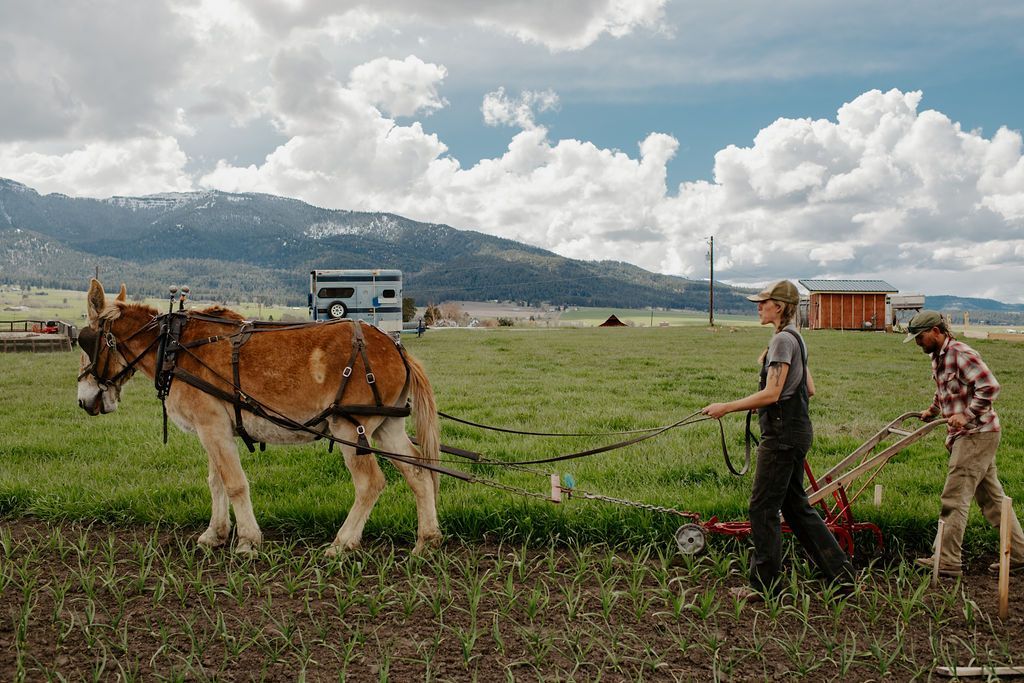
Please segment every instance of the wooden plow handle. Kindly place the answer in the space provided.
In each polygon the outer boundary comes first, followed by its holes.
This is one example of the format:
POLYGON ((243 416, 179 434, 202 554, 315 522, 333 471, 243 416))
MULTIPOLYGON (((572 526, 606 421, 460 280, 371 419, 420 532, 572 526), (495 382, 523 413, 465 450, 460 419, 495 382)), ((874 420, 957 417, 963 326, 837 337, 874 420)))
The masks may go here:
MULTIPOLYGON (((946 423, 946 419, 934 420, 926 423, 914 431, 909 431, 899 428, 908 418, 918 418, 919 413, 909 411, 892 421, 852 453, 817 480, 818 488, 809 487, 807 491, 809 503, 813 505, 873 469, 879 469, 898 453, 928 434, 938 426, 946 423), (877 454, 870 455, 878 444, 892 434, 900 436, 899 440, 893 443, 877 454), (860 462, 850 470, 841 473, 847 468, 856 461, 860 462)), ((848 501, 850 505, 860 492, 848 501)))

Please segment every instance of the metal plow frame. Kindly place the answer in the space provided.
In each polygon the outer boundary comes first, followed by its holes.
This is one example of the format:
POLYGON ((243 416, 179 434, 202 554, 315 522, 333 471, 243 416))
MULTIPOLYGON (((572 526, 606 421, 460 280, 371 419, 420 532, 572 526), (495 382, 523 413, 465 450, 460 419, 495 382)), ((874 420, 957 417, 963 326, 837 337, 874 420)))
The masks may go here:
MULTIPOLYGON (((806 490, 810 504, 821 507, 823 519, 846 553, 852 557, 855 550, 854 535, 867 531, 873 533, 877 548, 885 547, 882 532, 875 523, 856 521, 852 514, 852 506, 891 459, 906 448, 927 435, 946 420, 930 421, 912 432, 901 427, 909 418, 919 418, 919 413, 909 412, 896 418, 819 478, 815 478, 809 464, 805 460, 804 469, 808 479, 806 490), (847 487, 862 476, 868 479, 852 496, 848 494, 847 487), (876 449, 892 435, 901 437, 876 453, 876 449)), ((681 526, 676 533, 677 546, 682 554, 696 554, 705 547, 704 533, 715 533, 744 538, 751 534, 750 521, 721 521, 715 516, 705 522, 698 521, 681 526)), ((783 519, 782 531, 788 534, 792 531, 783 519)))

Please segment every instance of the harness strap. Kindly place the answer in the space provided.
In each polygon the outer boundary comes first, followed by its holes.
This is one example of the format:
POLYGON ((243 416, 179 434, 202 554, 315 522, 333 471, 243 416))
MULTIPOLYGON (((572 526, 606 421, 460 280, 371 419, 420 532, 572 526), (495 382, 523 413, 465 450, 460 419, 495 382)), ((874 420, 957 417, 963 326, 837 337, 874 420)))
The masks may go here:
MULTIPOLYGON (((231 363, 232 365, 233 383, 235 390, 235 398, 232 402, 234 406, 236 434, 240 437, 251 454, 255 452, 255 441, 244 428, 242 413, 242 405, 249 406, 249 397, 242 391, 239 367, 240 349, 249 339, 251 335, 251 324, 243 323, 238 332, 230 337, 232 345, 231 363)), ((264 442, 260 442, 260 450, 265 451, 266 446, 264 442)))
MULTIPOLYGON (((354 410, 357 406, 344 406, 342 402, 344 393, 353 372, 355 362, 358 356, 362 358, 366 380, 372 391, 377 408, 381 410, 385 408, 381 399, 365 348, 365 340, 359 320, 353 320, 352 350, 342 374, 342 380, 332 405, 310 422, 317 424, 329 415, 339 415, 351 422, 356 428, 358 442, 357 455, 365 455, 371 453, 363 424, 353 416, 357 414, 363 415, 386 414, 381 412, 365 412, 354 410)), ((329 452, 333 452, 334 441, 330 441, 329 452)), ((358 406, 358 408, 369 408, 369 406, 358 406)))
MULTIPOLYGON (((255 452, 255 441, 245 428, 242 413, 243 409, 293 431, 305 431, 330 441, 330 451, 337 439, 332 438, 326 425, 320 426, 329 416, 343 417, 355 427, 358 436, 357 453, 362 455, 374 452, 366 435, 365 428, 358 416, 408 417, 412 412, 408 400, 404 406, 388 406, 383 403, 367 356, 365 339, 359 321, 346 320, 338 322, 353 323, 352 351, 342 374, 341 382, 333 402, 319 414, 302 424, 289 420, 283 421, 271 419, 259 403, 242 390, 240 372, 240 349, 257 332, 276 331, 309 327, 310 324, 285 324, 272 327, 258 327, 250 321, 229 321, 239 329, 232 335, 219 335, 197 339, 186 343, 175 341, 176 349, 182 349, 191 354, 192 348, 225 340, 231 340, 232 387, 234 394, 219 389, 192 374, 172 366, 174 376, 191 378, 188 383, 232 404, 235 418, 235 432, 242 440, 250 452, 255 452), (366 379, 374 395, 375 405, 343 404, 343 397, 353 372, 356 361, 358 357, 362 357, 366 379)), ((403 393, 407 391, 411 375, 407 360, 400 345, 396 344, 406 369, 406 377, 403 393)), ((189 313, 190 317, 206 321, 229 324, 223 319, 189 313)), ((260 450, 265 450, 266 444, 260 441, 260 450)))
POLYGON ((374 396, 375 403, 378 407, 383 405, 373 372, 370 365, 366 350, 366 345, 364 335, 363 335, 361 322, 357 320, 354 323, 354 331, 353 342, 361 355, 364 367, 366 380, 371 389, 374 396))
MULTIPOLYGON (((257 416, 281 427, 295 431, 301 431, 319 437, 327 438, 333 443, 357 447, 361 444, 336 437, 330 434, 325 434, 273 412, 255 401, 249 401, 240 406, 257 416)), ((394 461, 398 461, 469 482, 474 481, 475 477, 467 473, 445 467, 417 458, 372 447, 367 444, 367 449, 371 452, 394 461)), ((216 398, 233 403, 237 401, 237 393, 230 393, 177 366, 173 371, 175 377, 216 398)))

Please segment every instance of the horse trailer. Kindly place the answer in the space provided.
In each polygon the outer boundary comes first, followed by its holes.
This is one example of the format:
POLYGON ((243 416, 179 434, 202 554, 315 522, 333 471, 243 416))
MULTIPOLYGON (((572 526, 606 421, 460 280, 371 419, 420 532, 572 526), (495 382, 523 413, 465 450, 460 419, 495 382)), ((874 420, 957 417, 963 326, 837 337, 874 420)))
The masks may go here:
POLYGON ((311 320, 329 320, 346 318, 365 321, 389 333, 398 334, 402 328, 402 274, 400 270, 368 269, 347 269, 343 270, 313 270, 310 274, 310 289, 308 297, 311 320))

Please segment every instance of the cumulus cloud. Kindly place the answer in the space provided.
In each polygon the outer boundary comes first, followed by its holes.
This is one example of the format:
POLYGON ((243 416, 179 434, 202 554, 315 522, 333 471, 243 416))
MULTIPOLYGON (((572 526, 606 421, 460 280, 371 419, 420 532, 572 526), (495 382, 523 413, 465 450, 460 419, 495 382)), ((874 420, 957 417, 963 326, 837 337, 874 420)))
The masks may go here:
POLYGON ((177 112, 165 100, 168 89, 178 83, 182 76, 182 57, 194 45, 188 28, 163 3, 111 3, 85 4, 69 0, 41 3, 0 3, 0 99, 0 141, 60 138, 72 134, 96 137, 137 136, 174 123, 177 112))
MULTIPOLYGON (((749 148, 727 147, 715 156, 715 183, 682 184, 676 197, 666 199, 661 223, 671 244, 692 255, 689 260, 670 256, 659 264, 697 276, 704 268, 685 247, 699 230, 716 234, 722 276, 756 282, 776 277, 881 276, 921 289, 950 288, 955 281, 970 290, 979 260, 992 264, 994 255, 1016 254, 1024 245, 1024 222, 1019 210, 1024 196, 1020 133, 1003 128, 991 140, 974 131, 967 132, 939 111, 918 111, 922 92, 867 91, 839 109, 836 120, 780 119, 760 131, 749 148), (928 282, 934 272, 946 272, 944 279, 928 282)), ((1022 275, 1019 264, 986 274, 993 288, 1009 299, 1020 299, 1010 285, 1022 275)))
POLYGON ((162 136, 150 138, 133 138, 112 143, 94 142, 68 152, 48 154, 32 151, 19 144, 0 144, 0 175, 9 176, 27 184, 42 193, 55 192, 91 197, 104 197, 114 195, 140 195, 166 191, 187 191, 192 189, 192 179, 183 171, 187 158, 174 137, 162 136))
POLYGON ((249 0, 243 3, 257 22, 270 32, 277 33, 316 29, 329 30, 346 39, 355 39, 359 34, 350 27, 376 28, 379 22, 402 22, 412 18, 442 26, 473 24, 511 35, 523 41, 542 44, 553 51, 581 50, 604 36, 621 37, 638 29, 662 30, 664 22, 664 10, 668 0, 566 0, 554 3, 544 0, 491 0, 487 2, 472 0, 350 0, 339 2, 335 0, 307 0, 303 2, 280 2, 276 0, 249 0))
POLYGON ((418 112, 428 114, 445 106, 447 102, 438 94, 438 87, 448 73, 444 66, 426 63, 411 54, 403 60, 380 58, 353 68, 348 87, 360 93, 369 102, 391 116, 410 116, 418 112))
MULTIPOLYGON (((483 3, 467 0, 173 0, 151 3, 89 5, 62 0, 52 3, 0 4, 0 173, 42 190, 81 195, 140 194, 205 186, 234 191, 260 190, 336 208, 390 211, 521 240, 578 258, 626 260, 656 271, 704 277, 706 237, 716 235, 716 274, 735 282, 757 284, 779 277, 881 277, 904 289, 934 290, 943 287, 1019 301, 1024 249, 1024 162, 1020 132, 1002 128, 989 137, 967 130, 941 112, 922 108, 922 92, 870 91, 854 98, 828 118, 781 118, 714 155, 714 180, 666 187, 667 166, 679 149, 678 139, 652 129, 624 149, 608 149, 580 139, 554 139, 540 115, 558 110, 559 98, 535 60, 604 43, 617 47, 600 55, 560 54, 555 58, 589 74, 581 64, 600 63, 663 85, 667 69, 688 78, 733 71, 736 79, 750 78, 751 61, 781 73, 771 60, 745 60, 717 53, 704 59, 653 59, 634 43, 609 39, 664 29, 666 0, 499 0, 483 3), (449 106, 443 91, 457 72, 440 63, 445 51, 416 54, 414 27, 479 43, 501 34, 547 50, 500 43, 526 63, 513 78, 484 80, 475 71, 473 90, 462 81, 460 92, 486 93, 479 109, 485 125, 511 127, 505 150, 465 167, 449 156, 446 143, 415 120, 449 106), (239 162, 222 160, 193 174, 184 149, 205 133, 206 121, 243 128, 254 122, 279 134, 239 162), (516 82, 516 95, 496 85, 516 82), (387 37, 406 47, 389 51, 387 37)), ((699 48, 719 36, 696 34, 709 16, 696 6, 679 15, 699 48)), ((763 13, 740 17, 745 37, 763 29, 763 13)), ((490 64, 508 55, 468 50, 490 64)), ((772 37, 789 35, 786 20, 771 25, 772 37)), ((806 70, 805 50, 785 53, 806 70)))
POLYGON ((558 96, 554 91, 550 89, 543 91, 523 91, 518 98, 509 98, 506 94, 504 87, 485 95, 481 108, 485 123, 490 126, 506 125, 528 129, 536 127, 535 118, 536 113, 556 109, 559 101, 558 96))
POLYGON ((276 101, 283 127, 294 136, 259 165, 239 169, 222 161, 201 183, 229 190, 255 189, 295 196, 323 205, 355 209, 388 209, 422 220, 446 222, 538 245, 570 257, 626 260, 656 271, 703 278, 707 235, 716 235, 717 273, 737 283, 759 283, 778 277, 882 277, 905 289, 933 290, 962 282, 967 291, 976 290, 977 273, 984 268, 988 291, 1015 300, 1024 250, 1024 166, 1020 133, 1003 128, 988 140, 976 131, 966 132, 939 111, 919 111, 921 92, 868 91, 840 108, 835 119, 780 119, 761 130, 748 147, 730 146, 716 154, 714 182, 684 183, 672 193, 665 185, 667 165, 679 147, 676 138, 655 132, 644 138, 634 155, 574 139, 550 140, 547 128, 536 124, 533 112, 557 101, 555 93, 526 93, 510 99, 501 88, 487 96, 482 111, 488 123, 520 126, 502 155, 465 168, 446 156, 445 144, 416 124, 402 127, 332 77, 315 54, 300 52, 283 57, 276 101), (303 76, 301 98, 290 90, 295 74, 303 76))
POLYGON ((413 58, 402 62, 371 62, 366 70, 356 67, 350 85, 343 85, 335 76, 331 66, 316 47, 308 45, 279 52, 271 67, 273 83, 267 96, 269 113, 289 140, 269 154, 263 164, 239 167, 222 160, 199 181, 202 185, 227 190, 256 190, 296 196, 323 206, 391 210, 391 198, 423 191, 432 163, 438 162, 447 149, 434 134, 427 134, 418 121, 402 127, 376 107, 385 99, 389 106, 405 111, 441 104, 430 96, 443 74, 443 68, 413 58), (362 86, 370 73, 376 73, 381 80, 368 94, 362 86))

